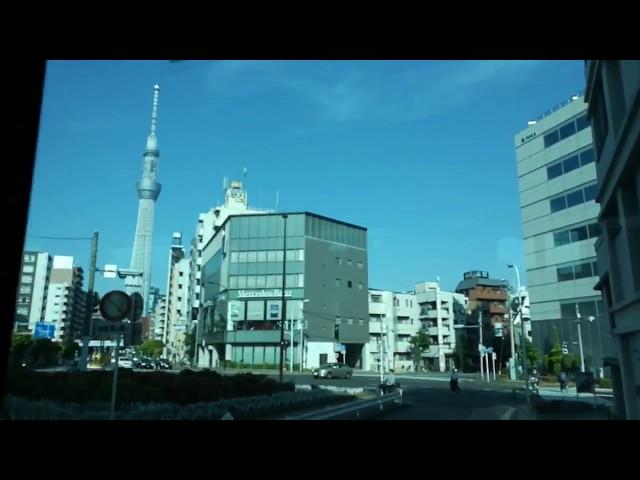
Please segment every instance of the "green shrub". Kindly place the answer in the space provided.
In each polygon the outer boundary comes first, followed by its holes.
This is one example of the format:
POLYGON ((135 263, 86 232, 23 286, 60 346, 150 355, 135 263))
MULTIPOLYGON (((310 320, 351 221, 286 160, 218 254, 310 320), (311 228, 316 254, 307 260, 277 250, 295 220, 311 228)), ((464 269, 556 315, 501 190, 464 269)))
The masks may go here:
POLYGON ((613 380, 609 378, 602 378, 598 380, 598 384, 600 388, 613 388, 613 380))
MULTIPOLYGON (((134 372, 130 370, 120 370, 119 375, 117 396, 119 404, 171 402, 181 405, 202 402, 216 401, 221 399, 262 395, 271 395, 275 393, 294 390, 293 384, 283 384, 262 375, 247 374, 223 376, 215 372, 185 370, 178 374, 162 372, 134 372)), ((8 392, 13 395, 35 400, 44 399, 56 401, 82 403, 110 401, 113 373, 104 371, 84 372, 60 372, 52 373, 36 372, 23 368, 12 368, 9 373, 8 384, 8 392)))

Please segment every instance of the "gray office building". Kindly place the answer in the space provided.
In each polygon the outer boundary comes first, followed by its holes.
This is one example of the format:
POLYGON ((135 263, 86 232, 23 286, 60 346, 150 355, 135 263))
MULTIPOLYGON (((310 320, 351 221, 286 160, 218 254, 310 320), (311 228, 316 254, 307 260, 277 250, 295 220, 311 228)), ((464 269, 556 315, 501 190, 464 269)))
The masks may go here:
POLYGON ((578 321, 580 321, 583 347, 587 367, 602 373, 602 343, 605 317, 601 295, 593 289, 598 279, 598 267, 594 245, 600 232, 598 223, 599 205, 594 201, 596 193, 596 173, 592 134, 583 93, 575 95, 529 123, 528 127, 515 135, 515 143, 527 278, 529 291, 533 341, 545 353, 550 349, 555 330, 570 353, 579 353, 578 321))
POLYGON ((306 212, 294 213, 261 213, 229 216, 204 248, 202 256, 203 303, 197 328, 198 364, 204 367, 216 367, 224 360, 247 365, 277 365, 279 361, 282 306, 283 265, 286 264, 285 305, 286 340, 291 345, 286 351, 286 366, 311 368, 327 362, 343 361, 354 367, 362 367, 364 345, 369 339, 367 240, 365 228, 306 212), (286 226, 286 255, 284 248, 285 222, 286 226))
POLYGON ((605 361, 611 368, 618 418, 640 420, 640 62, 636 60, 594 60, 586 62, 587 90, 590 117, 594 126, 594 137, 597 153, 596 167, 598 179, 598 188, 596 199, 601 205, 600 223, 603 231, 596 244, 600 278, 597 287, 604 295, 607 312, 606 331, 611 336, 612 344, 605 352, 605 361))

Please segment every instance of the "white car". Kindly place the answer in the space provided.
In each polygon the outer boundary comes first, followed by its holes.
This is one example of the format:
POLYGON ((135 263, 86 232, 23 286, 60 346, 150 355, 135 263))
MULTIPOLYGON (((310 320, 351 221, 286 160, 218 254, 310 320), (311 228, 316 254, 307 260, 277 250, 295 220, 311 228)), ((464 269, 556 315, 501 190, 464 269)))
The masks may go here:
POLYGON ((131 358, 125 357, 119 358, 117 367, 121 368, 125 368, 129 369, 133 368, 133 362, 131 358))

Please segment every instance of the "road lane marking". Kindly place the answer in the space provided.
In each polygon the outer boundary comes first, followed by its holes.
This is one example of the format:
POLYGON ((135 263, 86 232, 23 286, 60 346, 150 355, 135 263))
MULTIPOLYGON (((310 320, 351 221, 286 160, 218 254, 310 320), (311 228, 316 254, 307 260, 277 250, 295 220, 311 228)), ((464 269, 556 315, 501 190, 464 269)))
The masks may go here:
POLYGON ((500 417, 500 420, 511 420, 511 419, 514 414, 516 410, 516 408, 514 407, 509 407, 507 411, 507 412, 500 417))

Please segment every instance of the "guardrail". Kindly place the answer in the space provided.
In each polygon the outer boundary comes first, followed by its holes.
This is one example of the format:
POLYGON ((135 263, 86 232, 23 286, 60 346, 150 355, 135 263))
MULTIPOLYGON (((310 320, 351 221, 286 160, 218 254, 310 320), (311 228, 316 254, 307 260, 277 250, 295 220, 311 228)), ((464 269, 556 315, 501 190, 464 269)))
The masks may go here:
POLYGON ((379 411, 383 411, 386 406, 402 404, 403 394, 402 388, 397 391, 371 399, 359 400, 351 402, 345 405, 334 406, 293 417, 287 417, 286 420, 329 420, 349 416, 359 419, 364 411, 377 408, 379 411))

